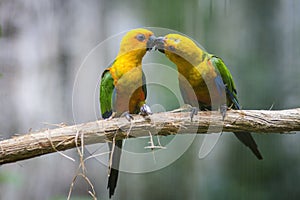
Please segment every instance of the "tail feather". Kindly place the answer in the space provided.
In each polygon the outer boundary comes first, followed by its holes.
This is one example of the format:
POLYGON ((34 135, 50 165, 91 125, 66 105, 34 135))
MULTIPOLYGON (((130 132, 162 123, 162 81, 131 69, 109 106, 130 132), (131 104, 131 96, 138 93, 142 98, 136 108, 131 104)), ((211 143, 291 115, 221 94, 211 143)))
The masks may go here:
POLYGON ((121 155, 122 149, 122 140, 119 140, 115 141, 115 146, 113 150, 113 144, 111 143, 109 143, 109 149, 112 154, 112 156, 110 156, 111 162, 110 160, 111 164, 109 167, 109 173, 107 189, 109 190, 109 199, 114 194, 117 184, 119 172, 119 167, 121 155))
POLYGON ((258 149, 258 147, 251 134, 252 133, 246 132, 240 132, 238 133, 236 132, 234 133, 237 138, 245 145, 251 149, 251 150, 259 160, 262 160, 263 158, 261 154, 258 149))

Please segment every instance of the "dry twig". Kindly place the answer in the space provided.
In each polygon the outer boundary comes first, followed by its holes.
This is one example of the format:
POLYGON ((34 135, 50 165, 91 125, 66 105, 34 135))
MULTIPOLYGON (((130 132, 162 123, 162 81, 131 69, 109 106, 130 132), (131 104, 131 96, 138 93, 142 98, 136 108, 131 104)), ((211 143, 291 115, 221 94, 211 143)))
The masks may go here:
MULTIPOLYGON (((116 135, 116 140, 126 138, 126 130, 130 130, 130 136, 135 137, 148 136, 150 132, 159 135, 185 134, 194 133, 202 134, 207 132, 209 126, 216 123, 216 121, 220 121, 220 114, 217 112, 200 112, 194 118, 192 123, 188 112, 171 112, 157 113, 150 116, 151 120, 145 120, 142 116, 134 115, 134 121, 128 123, 126 119, 122 120, 119 118, 108 120, 102 120, 53 129, 49 129, 17 136, 10 139, 0 141, 0 164, 10 163, 54 152, 61 151, 77 147, 82 147, 83 141, 85 145, 105 142, 112 139, 116 135)), ((288 133, 300 131, 300 108, 278 111, 260 110, 232 110, 228 111, 224 121, 222 123, 224 132, 242 132, 247 131, 259 133, 288 133)))

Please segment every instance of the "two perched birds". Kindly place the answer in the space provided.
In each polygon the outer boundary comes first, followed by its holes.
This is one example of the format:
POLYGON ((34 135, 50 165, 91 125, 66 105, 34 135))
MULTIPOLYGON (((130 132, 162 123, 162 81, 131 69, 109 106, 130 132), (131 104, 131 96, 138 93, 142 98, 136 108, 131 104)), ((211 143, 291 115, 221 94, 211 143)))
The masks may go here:
MULTIPOLYGON (((152 113, 145 101, 147 97, 146 79, 142 69, 142 60, 146 52, 154 48, 163 53, 177 66, 178 72, 179 86, 184 102, 192 106, 192 110, 191 119, 198 110, 211 110, 216 107, 212 104, 217 104, 224 119, 227 108, 241 109, 237 99, 237 93, 233 79, 231 74, 221 59, 204 51, 197 44, 187 37, 179 34, 169 34, 163 37, 155 37, 153 32, 149 30, 140 28, 129 31, 122 39, 119 52, 113 63, 103 71, 100 88, 100 95, 101 113, 103 118, 107 118, 124 115, 129 121, 133 117, 129 114, 137 114, 148 115, 152 113)), ((122 148, 122 140, 118 140, 113 144, 109 142, 109 146, 111 153, 110 157, 109 176, 108 180, 109 198, 113 195, 116 187, 118 176, 118 171, 122 148)), ((257 158, 261 160, 262 157, 254 140, 250 133, 244 132, 242 133, 234 133, 237 138, 252 151, 257 158)))

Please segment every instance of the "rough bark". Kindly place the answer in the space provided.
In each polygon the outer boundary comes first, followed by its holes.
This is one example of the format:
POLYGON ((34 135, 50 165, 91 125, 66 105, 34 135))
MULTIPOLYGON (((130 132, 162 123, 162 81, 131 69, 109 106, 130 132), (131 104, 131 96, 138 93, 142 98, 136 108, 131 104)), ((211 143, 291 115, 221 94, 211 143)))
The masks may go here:
POLYGON ((195 133, 202 134, 216 131, 231 132, 239 132, 248 131, 258 133, 288 133, 300 131, 300 108, 277 111, 255 110, 232 110, 228 111, 223 122, 221 116, 218 112, 199 112, 191 122, 189 112, 183 112, 179 111, 175 112, 156 113, 147 118, 138 115, 134 115, 134 120, 130 123, 124 118, 116 118, 109 120, 102 120, 74 125, 70 126, 66 126, 54 129, 43 130, 22 135, 16 136, 10 139, 0 141, 0 165, 17 161, 27 159, 46 154, 69 149, 80 146, 83 140, 85 145, 100 143, 111 141, 115 134, 117 139, 123 139, 130 131, 130 137, 136 137, 149 136, 149 131, 154 135, 190 134, 195 133))

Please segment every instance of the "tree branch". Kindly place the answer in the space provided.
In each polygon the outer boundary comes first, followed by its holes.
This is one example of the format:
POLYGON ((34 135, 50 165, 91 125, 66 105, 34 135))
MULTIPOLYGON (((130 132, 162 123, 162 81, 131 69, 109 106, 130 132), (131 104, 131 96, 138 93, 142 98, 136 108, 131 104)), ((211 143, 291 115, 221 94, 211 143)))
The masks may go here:
POLYGON ((70 149, 81 145, 81 141, 84 141, 84 145, 99 143, 103 143, 111 140, 116 134, 116 139, 120 139, 125 138, 130 128, 130 137, 134 137, 149 136, 149 131, 153 134, 163 135, 182 134, 199 133, 197 134, 209 133, 208 130, 214 131, 219 130, 223 130, 223 132, 242 132, 246 131, 260 133, 287 133, 300 131, 300 108, 286 110, 276 111, 254 110, 232 110, 228 111, 224 121, 222 121, 220 113, 216 111, 199 112, 191 122, 189 112, 180 112, 179 110, 171 112, 155 113, 148 118, 144 118, 138 115, 134 115, 134 120, 130 123, 124 118, 116 118, 109 120, 102 120, 53 129, 49 129, 14 137, 10 139, 0 141, 0 164, 10 163, 58 151, 70 149))

